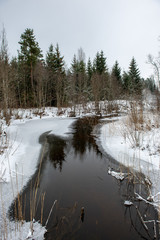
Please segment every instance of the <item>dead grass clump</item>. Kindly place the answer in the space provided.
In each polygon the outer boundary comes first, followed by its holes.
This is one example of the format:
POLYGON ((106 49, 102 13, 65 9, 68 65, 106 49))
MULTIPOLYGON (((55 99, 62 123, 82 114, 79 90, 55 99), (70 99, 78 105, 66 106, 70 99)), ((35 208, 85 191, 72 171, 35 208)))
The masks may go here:
POLYGON ((121 127, 121 134, 124 138, 126 142, 128 140, 133 148, 137 147, 141 147, 143 143, 144 137, 146 133, 160 127, 159 116, 159 114, 155 112, 148 111, 147 113, 143 111, 143 106, 140 102, 140 104, 137 102, 131 102, 130 105, 130 109, 126 118, 123 122, 122 126, 121 127))
POLYGON ((22 114, 21 114, 17 111, 15 114, 15 118, 16 120, 21 119, 23 118, 22 114))
POLYGON ((131 102, 130 104, 130 108, 129 115, 128 113, 130 123, 134 128, 136 130, 141 130, 144 123, 144 119, 143 106, 139 106, 136 102, 131 102))
POLYGON ((124 122, 123 120, 122 129, 122 134, 126 142, 128 140, 133 148, 141 146, 143 141, 143 133, 145 124, 145 120, 143 108, 142 104, 138 104, 137 102, 130 102, 130 109, 127 117, 124 122))
POLYGON ((69 116, 70 117, 76 117, 76 115, 74 111, 70 111, 69 116))
POLYGON ((108 114, 109 113, 117 112, 115 113, 119 112, 119 107, 117 103, 117 102, 112 101, 114 102, 110 101, 105 105, 105 110, 108 114))
POLYGON ((65 111, 66 110, 58 109, 57 114, 57 116, 61 116, 64 115, 65 111))

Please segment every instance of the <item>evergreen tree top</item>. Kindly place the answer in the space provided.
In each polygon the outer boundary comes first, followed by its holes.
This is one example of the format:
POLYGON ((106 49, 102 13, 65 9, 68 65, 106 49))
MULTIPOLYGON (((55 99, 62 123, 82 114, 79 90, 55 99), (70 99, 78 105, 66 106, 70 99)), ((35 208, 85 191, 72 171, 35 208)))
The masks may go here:
POLYGON ((89 57, 87 64, 87 73, 89 74, 93 72, 93 67, 92 66, 91 59, 89 57))
POLYGON ((49 49, 46 56, 46 62, 47 66, 52 72, 57 73, 64 74, 65 71, 64 66, 65 65, 64 61, 64 57, 63 56, 62 57, 59 49, 59 45, 57 43, 55 50, 54 49, 53 44, 50 44, 49 49))
POLYGON ((121 67, 120 69, 119 64, 117 60, 116 59, 114 66, 112 68, 112 73, 111 71, 112 76, 116 77, 119 82, 121 81, 121 67))
POLYGON ((75 54, 74 53, 73 59, 71 65, 71 71, 73 74, 77 74, 78 72, 78 62, 75 54))
POLYGON ((129 68, 129 75, 131 79, 140 79, 140 72, 137 66, 137 64, 135 58, 133 57, 130 63, 129 68))
POLYGON ((31 29, 27 28, 23 34, 21 34, 20 41, 19 40, 20 48, 19 55, 19 59, 21 59, 26 62, 26 63, 30 65, 30 63, 34 64, 40 59, 43 57, 42 52, 37 41, 36 40, 33 30, 34 29, 31 29))
POLYGON ((106 60, 106 56, 105 58, 104 54, 102 50, 100 53, 98 51, 95 58, 93 62, 93 71, 95 71, 99 73, 99 74, 106 73, 108 69, 107 70, 106 60))
POLYGON ((72 74, 85 73, 86 69, 86 65, 83 59, 84 58, 79 58, 79 61, 77 58, 75 54, 74 55, 71 65, 71 70, 72 74))

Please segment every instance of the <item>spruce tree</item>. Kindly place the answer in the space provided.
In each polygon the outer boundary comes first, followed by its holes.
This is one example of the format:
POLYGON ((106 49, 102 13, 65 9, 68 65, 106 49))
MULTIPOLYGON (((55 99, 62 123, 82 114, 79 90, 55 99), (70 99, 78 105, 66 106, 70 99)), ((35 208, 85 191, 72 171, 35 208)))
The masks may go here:
POLYGON ((53 44, 50 44, 49 48, 46 55, 46 65, 49 70, 53 72, 54 72, 55 68, 54 66, 55 60, 55 55, 54 51, 53 44))
POLYGON ((141 93, 142 87, 142 83, 140 75, 140 72, 138 68, 135 60, 134 57, 133 57, 130 63, 129 68, 129 73, 128 71, 129 79, 129 87, 130 93, 139 94, 141 93))
POLYGON ((91 64, 91 59, 89 57, 87 64, 87 73, 89 78, 91 78, 93 71, 92 62, 91 64))
POLYGON ((77 75, 79 71, 79 68, 77 59, 75 53, 71 64, 71 72, 73 75, 77 75))
POLYGON ((115 78, 116 78, 117 81, 120 85, 121 83, 121 79, 122 81, 121 76, 121 67, 120 69, 118 61, 116 61, 112 69, 111 75, 115 78))
POLYGON ((123 88, 125 92, 126 93, 130 93, 130 81, 129 74, 128 73, 124 71, 122 76, 122 80, 123 88))
POLYGON ((148 78, 144 81, 144 83, 145 87, 149 89, 151 92, 155 92, 156 88, 154 78, 150 78, 152 77, 148 78))
POLYGON ((97 108, 98 108, 98 102, 99 100, 103 100, 107 98, 108 90, 108 71, 106 62, 106 58, 104 55, 103 51, 102 51, 99 53, 98 51, 95 58, 93 62, 93 72, 91 81, 91 85, 93 96, 95 100, 97 108))
POLYGON ((55 54, 53 44, 50 44, 49 48, 46 55, 46 65, 48 81, 47 82, 47 87, 48 103, 52 106, 56 105, 56 88, 55 71, 55 54))
POLYGON ((90 86, 92 74, 93 74, 93 69, 92 64, 90 58, 88 60, 87 67, 87 71, 88 81, 87 85, 90 86))
POLYGON ((64 63, 64 58, 63 55, 62 57, 59 49, 59 45, 57 43, 55 50, 55 57, 54 64, 55 72, 60 74, 64 74, 65 72, 65 67, 64 69, 65 61, 64 63))
POLYGON ((121 96, 122 90, 122 86, 121 71, 121 67, 120 69, 119 64, 117 60, 112 68, 111 74, 110 77, 110 88, 109 90, 110 94, 110 98, 114 98, 112 99, 119 98, 121 96))
POLYGON ((100 74, 108 72, 107 71, 106 58, 105 56, 104 58, 104 54, 102 50, 100 53, 100 63, 99 70, 100 74))
POLYGON ((56 94, 57 106, 58 108, 62 106, 64 104, 65 100, 65 71, 64 64, 65 66, 64 58, 61 54, 59 49, 59 45, 57 43, 55 50, 55 64, 54 62, 55 66, 56 80, 56 94))
POLYGON ((59 107, 63 104, 64 96, 64 85, 65 71, 64 64, 65 66, 64 58, 61 54, 59 49, 59 45, 57 43, 55 50, 52 43, 49 47, 49 49, 46 56, 46 64, 48 72, 49 82, 49 88, 48 90, 50 98, 51 105, 53 105, 57 104, 58 108, 59 107))
POLYGON ((97 52, 95 57, 93 61, 93 71, 99 73, 100 73, 100 56, 99 52, 97 52))
POLYGON ((101 75, 102 73, 106 73, 107 72, 106 57, 104 57, 104 54, 102 50, 100 53, 98 51, 95 58, 93 62, 93 71, 96 72, 101 75))
POLYGON ((85 74, 86 69, 86 65, 84 61, 82 59, 79 63, 79 72, 85 74))
POLYGON ((78 56, 74 55, 71 65, 72 80, 74 88, 73 91, 75 98, 74 97, 74 102, 82 103, 82 101, 88 97, 86 97, 87 93, 87 84, 86 69, 85 58, 85 54, 82 48, 79 48, 78 51, 77 55, 78 56))
POLYGON ((64 66, 65 65, 64 58, 61 54, 59 49, 59 45, 57 43, 55 50, 54 49, 53 45, 52 43, 49 47, 49 50, 47 51, 46 60, 46 64, 49 69, 55 74, 57 73, 64 74, 65 71, 64 66))

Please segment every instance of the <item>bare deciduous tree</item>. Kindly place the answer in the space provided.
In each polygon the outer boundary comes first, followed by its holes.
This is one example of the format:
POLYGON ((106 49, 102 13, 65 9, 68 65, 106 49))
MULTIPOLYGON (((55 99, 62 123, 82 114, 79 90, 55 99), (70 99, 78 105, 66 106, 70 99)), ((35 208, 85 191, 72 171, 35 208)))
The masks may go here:
POLYGON ((9 65, 8 60, 9 62, 8 53, 8 46, 6 38, 6 33, 4 27, 3 28, 1 35, 0 55, 0 84, 2 95, 3 108, 5 112, 7 112, 9 100, 9 65))
POLYGON ((157 57, 154 57, 154 56, 150 54, 148 55, 148 59, 147 63, 148 63, 153 67, 155 79, 156 79, 156 83, 158 86, 160 90, 160 52, 159 52, 157 57))

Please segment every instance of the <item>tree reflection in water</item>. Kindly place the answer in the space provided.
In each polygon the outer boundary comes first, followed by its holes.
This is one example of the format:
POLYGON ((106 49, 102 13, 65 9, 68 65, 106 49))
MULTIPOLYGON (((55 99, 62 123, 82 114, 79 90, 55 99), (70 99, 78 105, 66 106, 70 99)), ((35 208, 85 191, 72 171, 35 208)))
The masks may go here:
POLYGON ((97 146, 95 139, 91 134, 94 126, 98 124, 99 118, 99 117, 94 116, 96 117, 87 117, 80 119, 77 120, 75 124, 74 123, 72 127, 74 132, 72 140, 69 139, 71 138, 62 138, 62 137, 51 134, 47 136, 47 142, 49 146, 48 149, 48 156, 49 160, 53 163, 54 168, 59 170, 62 171, 63 163, 65 161, 66 151, 67 153, 67 148, 73 147, 75 154, 80 154, 82 160, 82 155, 86 152, 87 148, 90 151, 93 147, 97 154, 102 155, 97 146))
POLYGON ((59 137, 59 136, 52 135, 48 135, 47 137, 47 141, 49 145, 49 149, 48 153, 49 159, 53 164, 54 168, 56 169, 58 168, 61 172, 62 170, 63 163, 65 160, 65 154, 66 140, 63 140, 65 139, 59 137))
POLYGON ((90 151, 92 147, 96 150, 97 154, 101 154, 101 153, 98 148, 94 137, 91 134, 95 125, 98 124, 100 118, 96 116, 94 117, 86 117, 77 120, 73 127, 74 131, 73 139, 72 141, 72 145, 75 151, 75 154, 78 154, 83 155, 87 149, 90 151))

